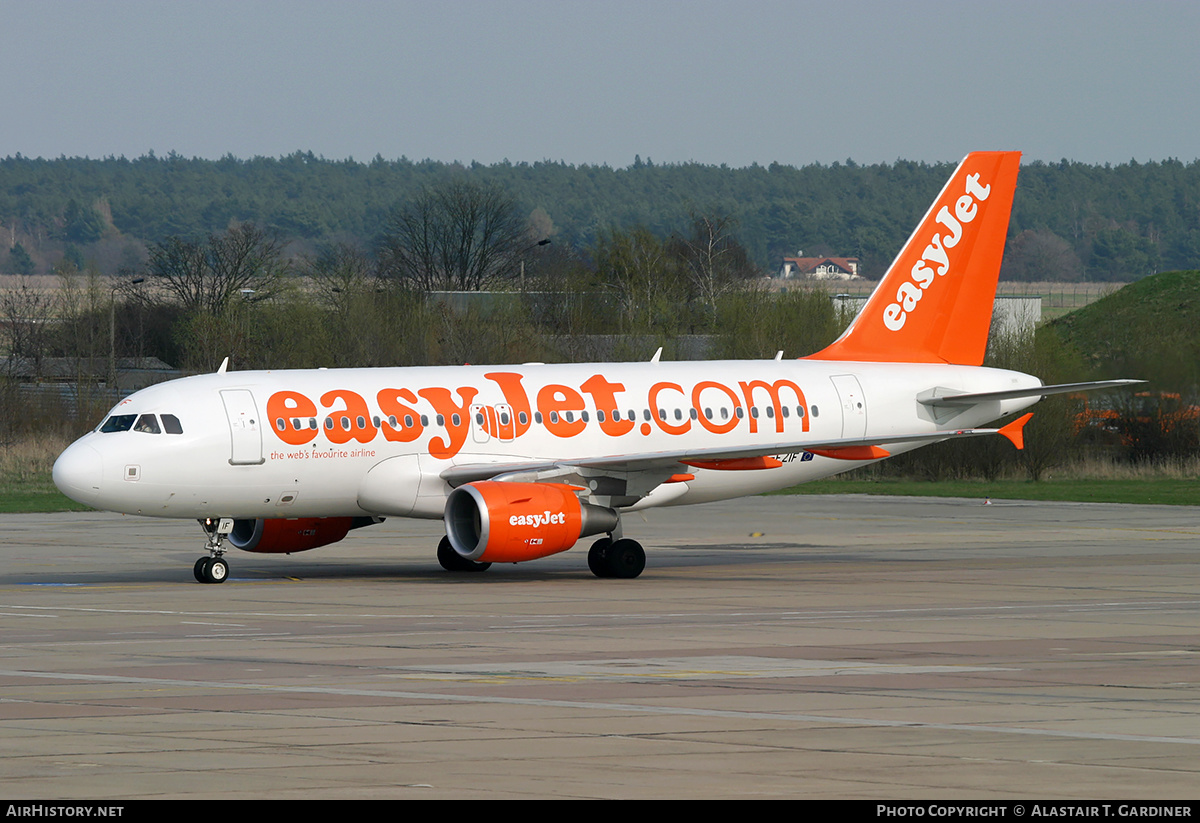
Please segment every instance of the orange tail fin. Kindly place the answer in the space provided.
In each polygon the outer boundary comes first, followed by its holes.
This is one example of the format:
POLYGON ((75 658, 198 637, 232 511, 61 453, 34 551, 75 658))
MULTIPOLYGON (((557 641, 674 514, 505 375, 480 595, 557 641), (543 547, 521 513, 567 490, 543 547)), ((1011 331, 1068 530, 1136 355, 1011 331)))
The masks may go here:
POLYGON ((974 152, 966 156, 857 316, 838 340, 808 359, 819 360, 981 364, 986 346, 1019 165, 1020 152, 974 152))

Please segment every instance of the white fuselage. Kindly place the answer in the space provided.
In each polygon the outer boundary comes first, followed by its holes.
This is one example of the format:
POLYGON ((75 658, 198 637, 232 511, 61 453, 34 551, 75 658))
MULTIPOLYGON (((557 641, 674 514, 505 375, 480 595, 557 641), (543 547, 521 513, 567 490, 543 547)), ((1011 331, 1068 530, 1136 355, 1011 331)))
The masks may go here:
MULTIPOLYGON (((466 465, 645 456, 678 450, 747 447, 771 454, 773 446, 854 437, 871 438, 893 454, 915 448, 915 444, 888 445, 888 436, 977 426, 1035 403, 1036 397, 992 401, 950 411, 918 403, 918 396, 931 391, 990 392, 1039 386, 1037 378, 1016 372, 968 366, 798 360, 640 363, 231 372, 191 377, 147 388, 119 403, 102 426, 70 446, 55 466, 55 483, 74 499, 96 508, 157 517, 275 518, 369 516, 440 517, 451 486, 440 477, 447 468, 466 465)), ((694 477, 664 484, 661 475, 645 474, 654 483, 631 508, 704 502, 754 494, 832 475, 868 463, 791 451, 778 455, 783 465, 746 472, 677 467, 694 477)))

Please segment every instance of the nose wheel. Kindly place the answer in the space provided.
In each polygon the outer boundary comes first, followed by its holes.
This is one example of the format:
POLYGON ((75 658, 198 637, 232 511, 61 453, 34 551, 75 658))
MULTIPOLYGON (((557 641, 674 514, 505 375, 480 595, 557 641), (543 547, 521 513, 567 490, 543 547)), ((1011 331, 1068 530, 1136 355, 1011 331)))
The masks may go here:
POLYGON ((229 572, 228 563, 220 557, 200 557, 194 567, 194 576, 199 583, 213 584, 222 583, 228 576, 229 572))

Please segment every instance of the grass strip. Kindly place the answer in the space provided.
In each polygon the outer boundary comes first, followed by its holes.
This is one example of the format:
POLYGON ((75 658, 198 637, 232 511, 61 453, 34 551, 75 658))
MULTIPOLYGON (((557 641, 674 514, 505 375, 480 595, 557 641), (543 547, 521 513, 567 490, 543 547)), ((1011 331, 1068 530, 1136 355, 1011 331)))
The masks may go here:
POLYGON ((1046 501, 1180 505, 1200 505, 1200 481, 1184 478, 1138 479, 1075 479, 1031 481, 1015 480, 920 481, 899 479, 861 480, 823 480, 792 487, 770 494, 861 494, 1034 500, 1046 501))

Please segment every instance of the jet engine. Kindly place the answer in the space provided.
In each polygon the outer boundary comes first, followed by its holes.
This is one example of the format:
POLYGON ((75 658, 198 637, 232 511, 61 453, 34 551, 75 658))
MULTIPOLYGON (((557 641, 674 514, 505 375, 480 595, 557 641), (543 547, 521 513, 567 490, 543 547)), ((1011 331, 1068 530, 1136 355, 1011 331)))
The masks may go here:
POLYGON ((233 529, 228 536, 228 540, 234 547, 248 552, 263 553, 291 553, 309 550, 343 540, 351 529, 379 522, 377 518, 338 517, 333 518, 261 519, 235 519, 233 529))
POLYGON ((481 481, 464 485, 451 493, 447 500, 444 517, 447 535, 454 550, 466 559, 479 562, 519 562, 540 558, 567 550, 583 536, 611 531, 617 526, 620 517, 611 509, 582 502, 576 494, 576 488, 564 484, 481 481))

